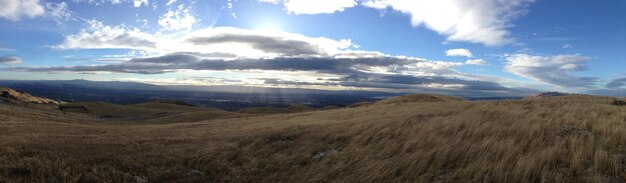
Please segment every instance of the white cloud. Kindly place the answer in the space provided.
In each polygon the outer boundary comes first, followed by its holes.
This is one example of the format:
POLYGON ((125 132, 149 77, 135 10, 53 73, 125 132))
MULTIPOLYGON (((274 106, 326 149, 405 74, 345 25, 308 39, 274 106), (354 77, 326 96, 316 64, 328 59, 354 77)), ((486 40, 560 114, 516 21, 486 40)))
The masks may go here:
POLYGON ((465 63, 469 65, 486 65, 488 64, 485 60, 481 59, 474 59, 470 60, 467 60, 465 63))
POLYGON ((287 12, 297 14, 328 14, 343 11, 348 8, 357 6, 357 2, 366 7, 382 10, 387 10, 388 8, 409 15, 413 26, 419 26, 423 25, 427 28, 447 37, 447 41, 451 41, 479 43, 489 46, 497 46, 514 43, 515 39, 511 37, 510 33, 507 29, 513 26, 512 21, 518 17, 524 15, 528 12, 527 7, 536 0, 477 0, 473 1, 461 0, 439 0, 435 1, 421 0, 312 0, 257 0, 258 2, 276 4, 282 4, 287 12))
POLYGON ((523 77, 529 78, 559 86, 566 87, 584 87, 593 86, 597 80, 597 78, 589 77, 582 77, 574 76, 572 72, 586 69, 585 63, 589 58, 578 54, 572 55, 539 56, 524 54, 515 54, 513 55, 507 55, 505 58, 508 62, 504 69, 510 72, 523 77))
POLYGON ((567 49, 567 48, 571 48, 574 47, 570 44, 565 44, 565 46, 564 44, 562 48, 567 49))
POLYGON ((4 47, 0 47, 0 51, 15 51, 15 49, 8 48, 4 47))
POLYGON ((141 31, 137 29, 133 29, 122 26, 105 26, 101 22, 94 20, 89 21, 90 26, 88 29, 84 29, 78 34, 66 36, 66 37, 63 43, 52 47, 62 49, 120 49, 118 48, 127 49, 155 49, 155 37, 150 34, 141 31))
POLYGON ((67 3, 63 2, 59 3, 47 3, 46 6, 48 16, 50 17, 59 24, 72 20, 72 16, 70 11, 69 11, 67 3))
POLYGON ((344 11, 344 9, 353 7, 357 5, 357 2, 354 0, 283 0, 285 1, 277 0, 257 0, 260 2, 276 4, 282 3, 287 11, 290 13, 299 14, 327 14, 344 11))
POLYGON ((495 46, 513 43, 514 39, 510 37, 510 33, 506 29, 511 26, 511 21, 527 12, 526 6, 535 0, 477 0, 473 1, 461 0, 438 0, 434 1, 394 0, 365 0, 362 5, 369 7, 383 10, 389 8, 411 16, 411 23, 415 26, 425 25, 428 28, 446 36, 448 41, 456 41, 478 43, 490 46, 495 46))
POLYGON ((166 4, 166 6, 169 6, 177 2, 177 0, 169 0, 166 4))
POLYGON ((73 0, 73 2, 75 2, 79 3, 83 2, 97 6, 103 5, 107 3, 109 3, 115 5, 123 3, 132 3, 133 7, 138 8, 142 6, 149 6, 149 1, 147 0, 73 0))
POLYGON ((266 3, 277 4, 281 2, 283 0, 258 0, 258 2, 266 3))
POLYGON ((467 49, 450 49, 445 52, 446 54, 446 56, 461 56, 470 58, 474 56, 473 55, 471 51, 467 49))
POLYGON ((144 32, 136 28, 121 25, 115 26, 104 25, 96 20, 91 20, 89 28, 81 30, 78 34, 66 36, 63 43, 51 47, 59 49, 129 49, 146 51, 152 53, 151 55, 161 55, 179 52, 190 52, 208 55, 227 55, 227 58, 235 57, 250 58, 264 58, 282 56, 309 55, 322 54, 326 55, 335 54, 343 50, 354 47, 352 41, 348 39, 335 40, 322 37, 314 38, 296 34, 282 32, 249 30, 230 27, 223 27, 207 28, 189 32, 185 31, 162 33, 163 32, 153 33, 144 32))
POLYGON ((19 21, 22 17, 26 17, 31 18, 43 15, 45 12, 44 6, 37 0, 0 0, 0 18, 4 18, 13 21, 19 21))
POLYGON ((22 62, 22 61, 19 57, 11 56, 0 56, 0 64, 18 64, 22 62))
POLYGON ((149 3, 148 0, 134 0, 133 2, 133 6, 137 8, 141 7, 143 5, 148 6, 149 3))
POLYGON ((191 14, 191 7, 189 7, 185 8, 184 5, 179 5, 177 9, 175 10, 168 10, 164 15, 159 17, 158 24, 163 27, 167 30, 181 30, 183 29, 190 30, 197 21, 199 21, 196 17, 191 14))

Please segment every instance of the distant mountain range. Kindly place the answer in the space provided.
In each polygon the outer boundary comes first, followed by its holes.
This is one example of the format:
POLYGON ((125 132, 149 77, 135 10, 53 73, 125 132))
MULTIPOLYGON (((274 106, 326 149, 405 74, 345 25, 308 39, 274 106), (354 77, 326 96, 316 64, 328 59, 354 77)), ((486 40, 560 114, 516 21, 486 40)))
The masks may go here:
MULTIPOLYGON (((178 85, 157 85, 134 82, 77 80, 0 80, 0 86, 9 87, 36 95, 56 100, 73 102, 78 101, 102 101, 125 105, 141 103, 157 100, 178 100, 201 106, 219 108, 229 110, 236 110, 251 107, 286 107, 293 104, 304 104, 315 107, 332 106, 346 106, 357 102, 372 101, 406 94, 408 93, 392 93, 372 91, 346 90, 324 90, 289 88, 274 88, 239 86, 200 86, 178 85)), ((472 98, 464 97, 470 100, 516 99, 521 97, 498 97, 472 98)))

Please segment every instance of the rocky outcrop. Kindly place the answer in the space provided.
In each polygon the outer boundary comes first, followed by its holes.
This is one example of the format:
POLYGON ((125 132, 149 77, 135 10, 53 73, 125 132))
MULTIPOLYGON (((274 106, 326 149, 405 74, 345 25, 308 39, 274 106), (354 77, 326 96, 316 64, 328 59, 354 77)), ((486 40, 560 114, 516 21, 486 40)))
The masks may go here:
POLYGON ((21 92, 13 89, 0 87, 0 98, 21 102, 39 104, 52 104, 57 105, 62 104, 62 102, 50 99, 38 97, 33 96, 27 93, 21 92))

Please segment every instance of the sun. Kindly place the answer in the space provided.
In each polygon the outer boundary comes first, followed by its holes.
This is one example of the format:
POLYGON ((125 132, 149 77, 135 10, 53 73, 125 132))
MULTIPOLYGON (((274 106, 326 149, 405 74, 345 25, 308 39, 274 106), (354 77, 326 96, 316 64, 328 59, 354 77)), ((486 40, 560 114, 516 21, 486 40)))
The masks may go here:
POLYGON ((266 20, 261 20, 259 21, 253 26, 255 30, 263 32, 284 32, 284 27, 282 23, 279 19, 270 19, 266 20))

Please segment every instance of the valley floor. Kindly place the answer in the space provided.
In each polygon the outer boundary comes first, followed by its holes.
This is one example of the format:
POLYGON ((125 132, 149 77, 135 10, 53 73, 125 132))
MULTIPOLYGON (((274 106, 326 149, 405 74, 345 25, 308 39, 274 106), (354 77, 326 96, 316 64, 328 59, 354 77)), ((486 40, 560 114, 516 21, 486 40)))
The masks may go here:
POLYGON ((580 96, 567 96, 533 100, 424 102, 380 104, 361 107, 299 113, 251 116, 186 123, 155 124, 118 122, 7 105, 0 105, 0 182, 626 182, 626 106, 611 105, 613 99, 606 97, 580 96))

